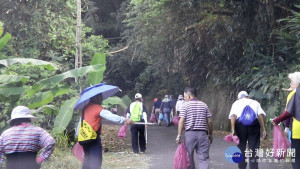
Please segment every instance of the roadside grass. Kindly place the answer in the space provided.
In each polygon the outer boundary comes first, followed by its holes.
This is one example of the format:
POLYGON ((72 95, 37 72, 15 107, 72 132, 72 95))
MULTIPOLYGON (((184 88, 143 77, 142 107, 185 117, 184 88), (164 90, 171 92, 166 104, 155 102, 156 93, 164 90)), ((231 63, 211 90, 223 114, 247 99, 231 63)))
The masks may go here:
MULTIPOLYGON (((102 144, 103 148, 103 158, 102 169, 149 169, 148 163, 150 158, 146 154, 142 154, 138 155, 132 153, 130 141, 130 131, 126 130, 128 135, 125 139, 120 139, 116 136, 120 127, 119 125, 114 125, 108 124, 110 125, 103 125, 103 131, 101 137, 102 144)), ((71 146, 68 143, 69 141, 67 136, 63 135, 63 136, 55 136, 56 143, 56 147, 49 161, 43 163, 41 169, 81 169, 82 164, 73 154, 71 146)))
MULTIPOLYGON (((122 152, 109 152, 103 153, 103 160, 102 169, 148 169, 148 163, 149 159, 146 154, 136 155, 131 152, 129 152, 130 150, 122 152)), ((50 160, 42 164, 42 169, 81 169, 81 162, 74 157, 71 150, 60 150, 56 149, 52 155, 50 160)))

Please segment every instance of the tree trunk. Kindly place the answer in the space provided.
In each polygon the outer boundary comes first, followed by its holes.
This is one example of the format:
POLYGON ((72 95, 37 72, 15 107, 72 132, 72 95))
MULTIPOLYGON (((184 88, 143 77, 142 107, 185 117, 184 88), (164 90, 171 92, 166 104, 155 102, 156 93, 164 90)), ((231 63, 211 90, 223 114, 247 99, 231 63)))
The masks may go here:
MULTIPOLYGON (((75 63, 75 68, 82 67, 82 53, 81 36, 82 32, 81 15, 81 0, 77 0, 77 18, 76 35, 76 46, 75 63)), ((74 80, 77 82, 77 79, 74 80)))

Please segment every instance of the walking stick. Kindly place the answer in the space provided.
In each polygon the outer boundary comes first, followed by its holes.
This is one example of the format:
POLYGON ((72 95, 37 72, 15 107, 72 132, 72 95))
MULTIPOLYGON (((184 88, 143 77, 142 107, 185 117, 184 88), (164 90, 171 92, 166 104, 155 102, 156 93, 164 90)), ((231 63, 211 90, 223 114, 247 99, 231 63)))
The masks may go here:
POLYGON ((146 137, 146 145, 147 143, 147 126, 145 131, 146 137))

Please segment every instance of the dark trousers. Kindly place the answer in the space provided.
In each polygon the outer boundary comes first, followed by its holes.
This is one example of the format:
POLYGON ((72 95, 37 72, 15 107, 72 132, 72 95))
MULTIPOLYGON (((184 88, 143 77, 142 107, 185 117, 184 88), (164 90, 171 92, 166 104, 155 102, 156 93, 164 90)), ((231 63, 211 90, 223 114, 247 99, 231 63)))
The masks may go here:
POLYGON ((255 150, 256 149, 258 149, 260 145, 260 125, 258 121, 259 120, 255 120, 252 126, 245 126, 241 123, 237 121, 236 120, 235 130, 236 134, 239 138, 240 139, 240 143, 238 146, 238 147, 241 151, 243 155, 243 159, 241 163, 238 164, 239 169, 246 169, 247 164, 245 161, 245 153, 247 141, 248 141, 248 150, 251 151, 252 151, 252 157, 249 158, 250 165, 250 169, 258 169, 258 163, 257 161, 258 157, 256 157, 255 150))
POLYGON ((142 152, 144 152, 146 150, 146 146, 145 135, 144 136, 145 130, 145 125, 144 125, 134 124, 136 125, 131 125, 130 129, 131 133, 132 144, 132 148, 134 153, 138 153, 139 151, 139 147, 142 152))
POLYGON ((95 141, 88 144, 82 145, 84 150, 85 156, 84 154, 84 159, 82 167, 82 169, 101 169, 102 161, 102 148, 101 139, 99 135, 98 137, 95 141))
POLYGON ((292 148, 294 148, 296 152, 295 151, 295 156, 294 160, 295 158, 295 163, 292 163, 293 169, 299 169, 300 167, 300 139, 292 139, 291 149, 292 148))
POLYGON ((40 165, 36 163, 37 152, 16 152, 16 153, 6 154, 7 161, 6 165, 6 169, 40 169, 40 165))

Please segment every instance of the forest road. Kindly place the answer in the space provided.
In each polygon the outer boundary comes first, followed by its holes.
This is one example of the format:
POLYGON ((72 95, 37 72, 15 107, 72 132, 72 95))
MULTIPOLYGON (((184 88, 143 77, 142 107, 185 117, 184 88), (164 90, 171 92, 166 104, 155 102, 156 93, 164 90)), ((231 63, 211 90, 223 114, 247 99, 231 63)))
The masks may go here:
MULTIPOLYGON (((163 126, 148 126, 148 141, 147 146, 146 155, 150 157, 149 165, 149 169, 174 169, 174 156, 178 145, 175 141, 177 134, 177 126, 172 125, 169 127, 163 126)), ((214 140, 210 148, 210 169, 237 169, 238 165, 235 163, 231 163, 226 160, 225 156, 225 152, 227 148, 235 144, 225 142, 222 135, 218 134, 214 134, 214 140)), ((266 158, 264 153, 264 157, 259 159, 265 162, 259 162, 259 168, 264 169, 288 169, 292 168, 290 163, 282 162, 275 163, 273 158, 266 158), (271 162, 268 160, 272 160, 271 162)), ((196 153, 195 156, 196 159, 196 153)))

